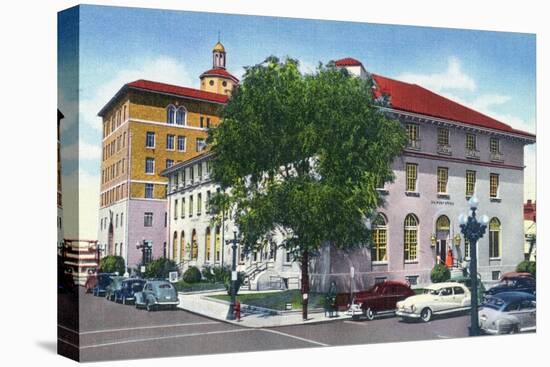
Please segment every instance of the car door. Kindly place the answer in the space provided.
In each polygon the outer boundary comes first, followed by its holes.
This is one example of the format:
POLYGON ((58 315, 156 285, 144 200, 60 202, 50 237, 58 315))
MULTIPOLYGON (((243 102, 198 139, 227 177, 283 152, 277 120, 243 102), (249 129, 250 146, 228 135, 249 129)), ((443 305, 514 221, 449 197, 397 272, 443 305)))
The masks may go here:
POLYGON ((454 303, 453 299, 454 297, 452 287, 445 287, 439 290, 439 295, 436 297, 435 301, 434 311, 446 311, 454 307, 454 303))
POLYGON ((459 308, 463 307, 463 303, 466 296, 466 292, 465 289, 459 286, 455 286, 454 288, 453 286, 453 300, 454 306, 452 307, 459 308))
POLYGON ((523 300, 520 304, 517 313, 517 317, 520 323, 519 327, 521 331, 522 330, 528 330, 534 328, 536 325, 536 302, 531 300, 523 300))

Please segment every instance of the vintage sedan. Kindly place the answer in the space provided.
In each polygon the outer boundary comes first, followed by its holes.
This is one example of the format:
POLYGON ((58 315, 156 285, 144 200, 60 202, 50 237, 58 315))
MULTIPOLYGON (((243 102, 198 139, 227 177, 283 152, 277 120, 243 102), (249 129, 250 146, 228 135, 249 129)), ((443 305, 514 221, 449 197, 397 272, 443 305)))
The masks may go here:
POLYGON ((479 325, 482 332, 489 334, 511 334, 521 332, 536 330, 536 299, 533 295, 523 292, 505 292, 492 296, 488 297, 479 310, 479 325))
POLYGON ((505 292, 525 292, 536 296, 536 280, 532 276, 518 275, 509 275, 507 276, 503 276, 499 282, 494 286, 488 289, 485 294, 486 296, 490 296, 505 292))
POLYGON ((434 315, 448 314, 463 311, 470 309, 471 293, 465 285, 455 282, 446 282, 433 284, 425 288, 423 294, 421 294, 409 297, 403 301, 397 303, 397 308, 396 315, 404 320, 413 319, 420 319, 425 322, 429 322, 434 315))
POLYGON ((95 279, 91 282, 93 285, 91 289, 93 295, 96 296, 104 296, 106 291, 107 286, 111 283, 111 277, 118 275, 115 273, 99 273, 96 275, 94 275, 95 279))
POLYGON ((121 289, 122 285, 122 283, 125 278, 121 276, 112 276, 110 282, 105 289, 105 298, 112 301, 115 301, 115 293, 121 289))
POLYGON ((401 301, 415 294, 407 283, 399 281, 387 281, 375 285, 367 291, 355 293, 354 299, 347 312, 354 319, 364 316, 368 320, 372 320, 378 315, 384 315, 393 314, 396 310, 396 306, 397 302, 401 301))
POLYGON ((122 281, 120 289, 115 290, 114 294, 115 298, 115 302, 120 302, 123 304, 127 304, 135 300, 135 293, 141 292, 146 281, 142 279, 134 278, 126 279, 122 281))
POLYGON ((135 292, 135 304, 136 308, 146 308, 149 312, 163 307, 168 307, 175 310, 179 302, 177 292, 174 286, 169 282, 165 280, 149 280, 144 284, 142 292, 135 292))

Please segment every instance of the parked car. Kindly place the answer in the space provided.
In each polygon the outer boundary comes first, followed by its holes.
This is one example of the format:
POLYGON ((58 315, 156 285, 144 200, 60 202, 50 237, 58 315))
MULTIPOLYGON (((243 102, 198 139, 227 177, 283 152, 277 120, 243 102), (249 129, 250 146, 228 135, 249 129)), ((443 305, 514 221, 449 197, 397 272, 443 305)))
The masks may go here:
POLYGON ((470 307, 471 295, 469 290, 465 285, 455 282, 446 282, 433 284, 425 288, 423 294, 415 295, 397 303, 397 309, 396 314, 403 319, 420 319, 425 322, 429 322, 434 315, 446 314, 468 310, 470 307))
POLYGON ((110 284, 111 280, 111 277, 117 275, 114 273, 98 273, 95 277, 95 283, 92 289, 92 294, 95 296, 104 296, 106 291, 106 287, 110 284))
POLYGON ((415 294, 407 283, 399 281, 387 281, 375 285, 367 291, 357 292, 348 310, 347 314, 352 316, 352 318, 356 318, 363 316, 372 321, 378 315, 391 314, 395 312, 397 302, 405 299, 415 294))
POLYGON ((503 276, 497 284, 486 291, 486 296, 490 296, 505 292, 525 292, 536 296, 536 280, 531 276, 512 274, 513 275, 503 276))
POLYGON ((135 292, 135 304, 136 308, 145 308, 149 311, 167 306, 174 310, 179 303, 179 301, 176 289, 171 283, 165 280, 149 280, 144 284, 142 292, 135 292))
POLYGON ((105 288, 105 296, 108 300, 115 301, 115 293, 116 291, 121 289, 122 285, 122 283, 125 278, 121 276, 111 276, 111 280, 107 286, 105 288))
MULTIPOLYGON (((469 276, 459 275, 460 276, 451 277, 450 281, 453 282, 457 282, 462 284, 466 286, 470 291, 471 293, 472 288, 471 279, 469 276)), ((482 303, 484 299, 484 295, 486 291, 486 289, 483 283, 479 274, 478 273, 477 291, 478 289, 477 296, 478 300, 478 304, 482 303)))
POLYGON ((479 311, 479 323, 481 331, 488 334, 510 334, 527 331, 536 331, 536 298, 531 294, 523 292, 503 292, 492 296, 488 297, 482 306, 479 311))
POLYGON ((135 293, 141 292, 146 281, 142 279, 134 278, 126 279, 122 281, 120 289, 114 291, 115 298, 115 302, 122 302, 122 304, 127 304, 135 300, 135 293))

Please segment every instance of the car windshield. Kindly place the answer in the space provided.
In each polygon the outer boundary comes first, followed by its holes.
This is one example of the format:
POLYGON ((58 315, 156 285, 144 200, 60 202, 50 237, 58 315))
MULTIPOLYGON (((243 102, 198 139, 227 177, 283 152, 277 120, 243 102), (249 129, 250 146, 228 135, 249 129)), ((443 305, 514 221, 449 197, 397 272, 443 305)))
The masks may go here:
POLYGON ((482 305, 482 307, 485 307, 497 310, 499 310, 504 306, 504 302, 502 299, 495 297, 489 297, 482 305))
POLYGON ((427 288, 426 290, 425 288, 423 294, 436 295, 440 294, 439 293, 439 291, 434 289, 431 289, 427 288))

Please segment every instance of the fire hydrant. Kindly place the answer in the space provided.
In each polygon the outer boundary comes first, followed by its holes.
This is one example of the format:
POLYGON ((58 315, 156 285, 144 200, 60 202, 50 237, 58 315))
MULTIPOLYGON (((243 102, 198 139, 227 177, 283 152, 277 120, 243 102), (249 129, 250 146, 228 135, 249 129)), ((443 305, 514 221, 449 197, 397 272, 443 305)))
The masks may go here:
POLYGON ((240 321, 241 315, 241 305, 239 301, 237 301, 236 300, 234 309, 235 315, 235 319, 238 321, 240 321))

